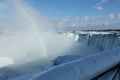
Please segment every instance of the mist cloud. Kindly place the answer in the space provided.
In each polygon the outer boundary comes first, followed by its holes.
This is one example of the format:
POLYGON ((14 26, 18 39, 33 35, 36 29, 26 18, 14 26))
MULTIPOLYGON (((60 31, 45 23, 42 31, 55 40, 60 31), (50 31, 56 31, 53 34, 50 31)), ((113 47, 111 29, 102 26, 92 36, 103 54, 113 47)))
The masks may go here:
POLYGON ((67 49, 72 45, 72 42, 68 39, 57 34, 55 30, 54 29, 55 26, 53 21, 45 16, 44 16, 37 11, 29 5, 27 4, 22 0, 6 0, 2 5, 6 6, 5 8, 1 7, 3 9, 2 13, 7 13, 6 15, 2 14, 0 14, 0 35, 0 57, 5 57, 12 58, 15 62, 19 61, 20 62, 26 62, 32 60, 38 59, 46 57, 49 58, 57 55, 61 55, 67 49))

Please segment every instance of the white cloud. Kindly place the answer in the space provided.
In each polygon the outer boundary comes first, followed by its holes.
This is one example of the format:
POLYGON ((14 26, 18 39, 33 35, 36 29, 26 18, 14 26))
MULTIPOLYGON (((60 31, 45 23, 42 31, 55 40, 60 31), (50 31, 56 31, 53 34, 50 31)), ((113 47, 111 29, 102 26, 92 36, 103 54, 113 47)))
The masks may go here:
POLYGON ((118 14, 110 14, 106 17, 109 19, 120 19, 120 13, 116 13, 118 14))
POLYGON ((120 13, 118 13, 117 16, 118 19, 120 19, 120 13))
POLYGON ((71 20, 68 16, 66 16, 60 19, 56 19, 58 20, 55 22, 57 22, 57 26, 61 26, 62 27, 67 25, 70 24, 71 20))
POLYGON ((96 9, 99 10, 103 10, 103 7, 99 5, 100 6, 96 6, 96 9))
POLYGON ((109 20, 109 16, 107 15, 104 15, 97 17, 101 20, 105 20, 103 21, 109 20))
POLYGON ((90 17, 89 16, 85 16, 84 19, 85 21, 89 21, 90 19, 90 17))
POLYGON ((63 23, 67 23, 70 22, 69 16, 68 18, 67 16, 63 18, 62 21, 63 23))
POLYGON ((108 21, 107 23, 106 21, 104 25, 106 26, 109 25, 108 21))
POLYGON ((110 19, 114 19, 115 17, 115 15, 113 14, 109 14, 108 17, 110 19))
POLYGON ((97 2, 94 8, 96 8, 98 10, 103 10, 103 4, 108 2, 108 0, 101 0, 98 4, 97 2))
POLYGON ((95 16, 91 16, 91 19, 94 20, 95 18, 95 16))
POLYGON ((84 21, 91 21, 95 19, 95 16, 84 16, 84 21))
POLYGON ((81 21, 80 17, 71 18, 67 17, 62 17, 64 18, 58 19, 56 21, 56 26, 60 27, 71 26, 77 26, 80 22, 81 21))
POLYGON ((63 18, 59 20, 59 24, 61 24, 63 25, 58 27, 64 27, 62 28, 66 27, 64 28, 68 27, 66 28, 73 27, 78 27, 82 28, 84 26, 85 27, 89 26, 93 26, 97 27, 98 26, 99 27, 104 25, 104 27, 107 26, 105 27, 113 26, 111 28, 115 25, 111 25, 113 24, 120 23, 120 21, 117 19, 120 19, 120 13, 114 14, 113 13, 106 15, 92 16, 85 16, 82 18, 77 17, 75 18, 67 18, 67 21, 66 18, 63 18))
POLYGON ((80 17, 76 17, 75 16, 74 21, 79 22, 81 20, 80 17))

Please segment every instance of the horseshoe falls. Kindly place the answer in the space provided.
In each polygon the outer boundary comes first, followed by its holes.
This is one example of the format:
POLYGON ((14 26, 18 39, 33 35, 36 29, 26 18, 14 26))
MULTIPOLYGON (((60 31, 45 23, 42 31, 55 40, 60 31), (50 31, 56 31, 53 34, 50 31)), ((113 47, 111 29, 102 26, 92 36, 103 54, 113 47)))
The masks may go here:
POLYGON ((74 37, 77 41, 81 43, 82 42, 86 42, 88 46, 93 45, 101 50, 106 50, 113 49, 119 47, 120 47, 120 33, 116 32, 118 33, 115 32, 111 33, 107 33, 103 32, 103 33, 96 32, 92 33, 87 33, 86 31, 86 34, 81 32, 77 33, 76 34, 75 32, 74 37))

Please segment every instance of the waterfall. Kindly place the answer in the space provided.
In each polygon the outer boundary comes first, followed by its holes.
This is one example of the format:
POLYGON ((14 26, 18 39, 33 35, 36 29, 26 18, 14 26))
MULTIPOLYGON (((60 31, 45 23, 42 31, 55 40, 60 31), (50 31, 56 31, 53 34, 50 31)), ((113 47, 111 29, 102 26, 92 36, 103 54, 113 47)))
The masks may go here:
POLYGON ((88 33, 84 34, 80 33, 75 33, 75 35, 79 35, 79 38, 76 40, 79 42, 86 42, 88 46, 93 45, 98 48, 102 50, 106 50, 115 48, 120 47, 120 35, 115 33, 110 34, 112 33, 108 34, 92 34, 88 33))

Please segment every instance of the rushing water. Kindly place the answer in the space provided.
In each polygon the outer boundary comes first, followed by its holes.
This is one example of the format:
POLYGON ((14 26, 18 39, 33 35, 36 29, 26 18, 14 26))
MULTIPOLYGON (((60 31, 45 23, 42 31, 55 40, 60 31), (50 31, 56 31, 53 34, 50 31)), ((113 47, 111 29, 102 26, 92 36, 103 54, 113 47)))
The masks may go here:
MULTIPOLYGON (((84 33, 73 33, 75 35, 71 36, 78 42, 83 43, 87 43, 88 47, 89 46, 93 45, 101 50, 106 50, 115 48, 120 47, 120 35, 117 33, 111 33, 103 34, 93 33, 95 34, 87 33, 82 34, 84 33)), ((68 34, 71 35, 72 33, 68 34)))

